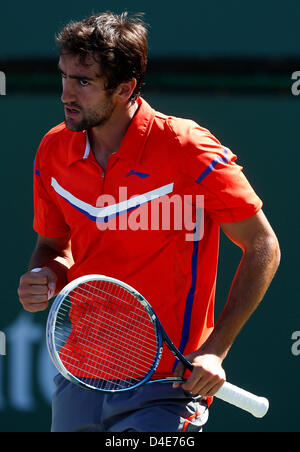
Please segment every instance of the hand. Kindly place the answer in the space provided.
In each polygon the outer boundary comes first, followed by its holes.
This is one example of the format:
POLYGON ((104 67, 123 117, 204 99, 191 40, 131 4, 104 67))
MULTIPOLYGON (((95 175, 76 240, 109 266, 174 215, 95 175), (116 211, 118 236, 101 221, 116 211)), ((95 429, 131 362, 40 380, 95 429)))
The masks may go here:
POLYGON ((48 267, 43 267, 40 271, 36 272, 29 271, 20 278, 18 293, 20 301, 26 311, 33 312, 43 311, 48 308, 48 301, 55 293, 57 278, 56 274, 48 267))
MULTIPOLYGON (((177 387, 181 386, 183 390, 189 391, 194 394, 198 394, 204 397, 214 396, 215 394, 221 387, 226 380, 225 370, 222 367, 222 359, 215 355, 211 354, 200 354, 199 351, 185 356, 192 364, 194 368, 191 374, 185 383, 174 383, 172 387, 177 387)), ((174 373, 174 376, 179 377, 183 377, 186 367, 179 361, 174 373)))

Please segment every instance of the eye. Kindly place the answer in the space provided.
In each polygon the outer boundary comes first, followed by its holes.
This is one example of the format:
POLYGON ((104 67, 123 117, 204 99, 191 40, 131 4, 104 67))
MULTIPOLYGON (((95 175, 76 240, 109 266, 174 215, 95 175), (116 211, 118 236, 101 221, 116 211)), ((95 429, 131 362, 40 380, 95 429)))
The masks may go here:
POLYGON ((89 82, 86 80, 80 80, 79 83, 80 81, 80 85, 84 87, 89 85, 89 82))

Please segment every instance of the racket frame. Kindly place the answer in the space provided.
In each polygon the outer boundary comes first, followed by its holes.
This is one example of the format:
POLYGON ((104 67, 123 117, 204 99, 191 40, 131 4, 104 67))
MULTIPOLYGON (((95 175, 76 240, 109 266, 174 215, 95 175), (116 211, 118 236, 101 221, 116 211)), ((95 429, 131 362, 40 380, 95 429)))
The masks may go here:
MULTIPOLYGON (((114 278, 103 275, 93 274, 77 278, 65 286, 65 287, 56 297, 51 307, 48 317, 46 329, 46 340, 49 353, 56 368, 66 379, 86 389, 99 391, 107 393, 118 392, 122 392, 134 389, 144 384, 161 382, 165 383, 170 382, 184 382, 185 378, 171 377, 162 379, 150 380, 157 368, 161 358, 163 350, 164 341, 172 353, 178 359, 192 372, 193 365, 183 356, 168 336, 151 306, 147 301, 136 289, 125 283, 114 278), (142 379, 134 385, 121 389, 110 390, 92 386, 87 383, 82 381, 71 374, 63 364, 57 351, 54 338, 55 324, 59 308, 65 297, 76 287, 91 280, 99 280, 113 283, 129 291, 143 306, 147 312, 155 328, 157 343, 155 359, 151 368, 143 379, 142 379)), ((257 396, 227 382, 225 382, 221 388, 214 396, 243 410, 247 411, 257 418, 262 418, 268 412, 269 406, 269 402, 266 398, 257 396)))
POLYGON ((167 382, 174 381, 182 381, 182 379, 173 378, 149 381, 156 370, 159 364, 162 355, 163 347, 163 341, 170 343, 170 350, 176 355, 177 350, 168 337, 162 327, 152 307, 142 295, 135 289, 131 286, 117 279, 105 275, 91 274, 77 278, 66 285, 56 297, 50 309, 47 321, 46 330, 46 341, 49 354, 57 370, 68 380, 84 388, 107 393, 118 392, 122 392, 134 389, 148 382, 149 383, 161 381, 167 382), (70 373, 64 365, 57 350, 55 342, 55 328, 57 316, 61 305, 70 292, 80 285, 94 280, 98 280, 113 283, 128 291, 140 302, 147 312, 151 321, 154 325, 157 343, 155 359, 151 368, 143 379, 142 379, 134 385, 121 389, 110 390, 96 387, 88 383, 83 381, 70 373))

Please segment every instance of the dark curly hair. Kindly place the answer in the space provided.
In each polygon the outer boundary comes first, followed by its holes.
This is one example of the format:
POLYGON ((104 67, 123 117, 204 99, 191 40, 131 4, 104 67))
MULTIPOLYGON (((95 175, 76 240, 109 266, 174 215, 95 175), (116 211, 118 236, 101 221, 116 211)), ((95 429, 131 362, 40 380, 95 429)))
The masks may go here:
POLYGON ((79 22, 70 22, 55 36, 59 47, 59 53, 62 55, 66 54, 79 55, 81 65, 87 65, 86 60, 88 56, 92 56, 95 61, 100 65, 102 75, 106 78, 106 90, 114 90, 121 83, 129 80, 133 78, 137 79, 137 85, 130 99, 134 100, 140 95, 142 87, 144 83, 144 76, 146 71, 148 46, 147 39, 147 31, 146 24, 142 21, 143 14, 141 13, 130 16, 125 12, 120 15, 109 12, 98 14, 94 15, 79 22))

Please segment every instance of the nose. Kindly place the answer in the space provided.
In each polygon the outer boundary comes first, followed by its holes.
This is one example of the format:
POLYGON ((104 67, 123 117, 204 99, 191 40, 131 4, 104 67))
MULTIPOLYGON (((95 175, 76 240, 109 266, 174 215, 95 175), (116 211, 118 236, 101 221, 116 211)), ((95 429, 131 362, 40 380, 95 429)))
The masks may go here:
POLYGON ((61 100, 63 104, 75 102, 76 100, 75 92, 74 92, 72 80, 68 79, 63 79, 63 86, 62 91, 61 100))

